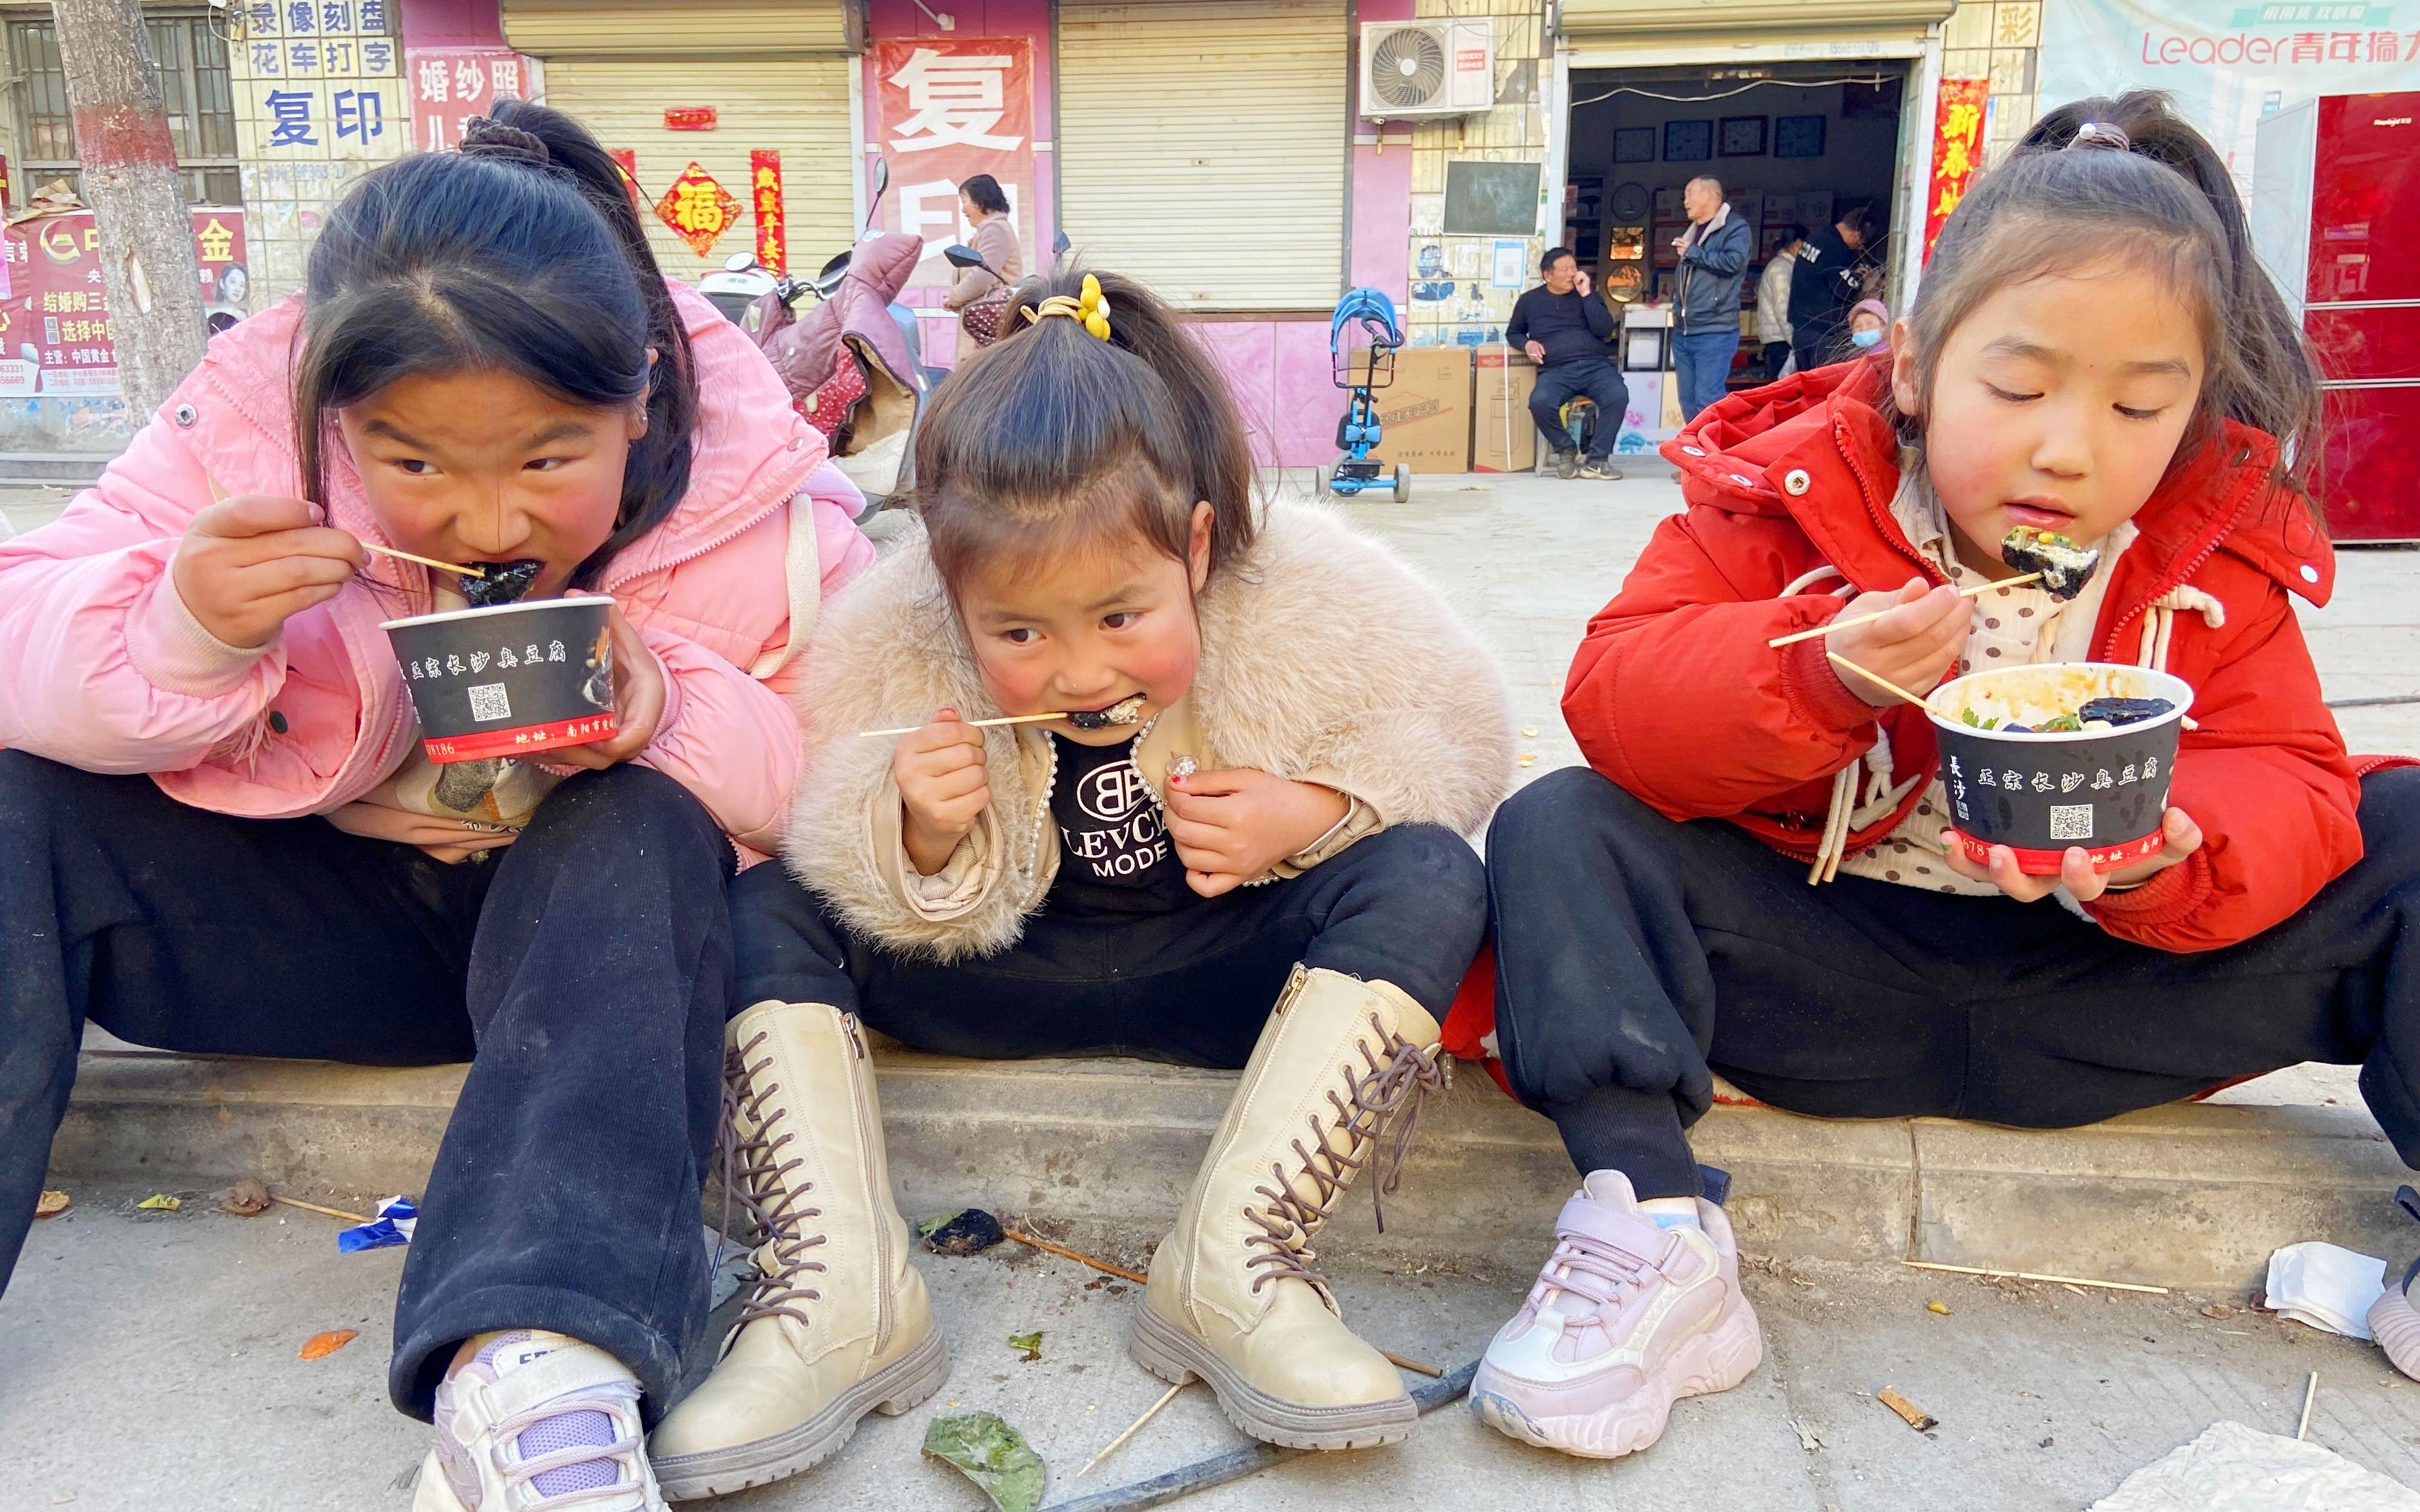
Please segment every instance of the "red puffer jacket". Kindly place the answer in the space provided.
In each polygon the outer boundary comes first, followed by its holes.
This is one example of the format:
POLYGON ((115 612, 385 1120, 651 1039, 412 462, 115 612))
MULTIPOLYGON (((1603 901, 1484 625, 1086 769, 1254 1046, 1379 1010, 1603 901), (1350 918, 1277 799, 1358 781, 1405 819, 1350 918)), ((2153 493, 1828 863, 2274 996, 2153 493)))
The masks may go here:
MULTIPOLYGON (((1794 857, 1812 857, 1821 839, 1836 774, 1887 733, 1900 779, 1931 770, 1936 749, 1926 717, 1902 704, 1877 711, 1851 693, 1827 666, 1821 638, 1773 651, 1767 640, 1835 618, 1844 601, 1832 589, 1885 590, 1936 572, 1909 544, 1889 512, 1898 481, 1896 439, 1874 405, 1885 368, 1873 359, 1826 368, 1716 403, 1663 451, 1683 471, 1687 511, 1664 522, 1614 599, 1594 618, 1567 678, 1563 713, 1590 765, 1674 820, 1724 817, 1794 857)), ((2267 435, 2235 426, 2178 467, 2134 518, 2140 536, 2114 565, 2095 639, 2096 659, 2161 664, 2195 687, 2197 729, 2183 735, 2169 799, 2204 829, 2203 849, 2141 887, 2086 905, 2110 933, 2165 950, 2197 951, 2237 943, 2284 919, 2360 857, 2357 771, 2327 710, 2288 594, 2323 606, 2334 587, 2334 553, 2302 502, 2268 481, 2276 448, 2267 435)), ((1885 837, 1918 799, 1923 783, 1851 832, 1852 852, 1885 837)))

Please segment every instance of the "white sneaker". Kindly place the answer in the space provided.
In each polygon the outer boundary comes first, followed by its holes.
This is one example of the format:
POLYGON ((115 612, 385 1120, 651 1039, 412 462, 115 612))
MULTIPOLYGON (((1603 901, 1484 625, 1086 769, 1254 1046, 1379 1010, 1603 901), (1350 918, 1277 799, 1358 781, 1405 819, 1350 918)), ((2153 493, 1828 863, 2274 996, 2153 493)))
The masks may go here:
POLYGON ((665 1512, 665 1505, 643 1450, 639 1383, 629 1371, 605 1351, 560 1334, 513 1330, 490 1335, 439 1385, 435 1398, 436 1443, 418 1475, 412 1512, 549 1512, 576 1507, 590 1512, 665 1512))

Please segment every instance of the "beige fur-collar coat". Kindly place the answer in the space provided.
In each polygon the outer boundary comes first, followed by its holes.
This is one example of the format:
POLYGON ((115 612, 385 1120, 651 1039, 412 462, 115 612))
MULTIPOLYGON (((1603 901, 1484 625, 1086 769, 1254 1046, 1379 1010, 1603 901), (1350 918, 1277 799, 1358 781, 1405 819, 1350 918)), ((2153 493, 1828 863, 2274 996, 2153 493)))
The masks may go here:
MULTIPOLYGON (((1163 800, 1171 761, 1188 755, 1204 770, 1245 766, 1335 788, 1353 801, 1345 822, 1274 872, 1290 877, 1388 825, 1429 822, 1469 835, 1483 824, 1511 781, 1512 732, 1499 671, 1458 616, 1393 552, 1324 504, 1271 504, 1252 549, 1216 573, 1198 599, 1203 654, 1191 689, 1144 729, 1135 763, 1163 800)), ((901 800, 891 772, 894 740, 857 738, 857 730, 919 724, 945 704, 972 718, 997 714, 980 682, 970 645, 919 532, 826 608, 799 693, 807 759, 793 812, 785 860, 803 885, 833 903, 857 930, 892 949, 949 960, 996 952, 1014 943, 1055 877, 1061 850, 1048 808, 1056 764, 1051 741, 1032 726, 986 731, 991 804, 940 873, 920 876, 903 852, 901 800)))

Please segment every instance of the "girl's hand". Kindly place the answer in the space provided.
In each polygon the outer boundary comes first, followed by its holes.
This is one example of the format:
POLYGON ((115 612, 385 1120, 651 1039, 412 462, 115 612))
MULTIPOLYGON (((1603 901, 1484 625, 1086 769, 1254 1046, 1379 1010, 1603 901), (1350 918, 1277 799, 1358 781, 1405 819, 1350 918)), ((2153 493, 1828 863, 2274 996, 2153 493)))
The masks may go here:
MULTIPOLYGON (((1892 592, 1861 594, 1843 609, 1839 619, 1887 609, 1875 621, 1827 635, 1823 640, 1830 651, 1921 696, 1940 684, 1963 647, 1973 609, 1972 601, 1947 585, 1929 588, 1920 577, 1892 592)), ((1900 702, 1895 695, 1850 673, 1838 672, 1843 684, 1869 704, 1881 708, 1900 702)))
POLYGON ((933 722, 901 738, 894 753, 892 774, 901 795, 905 818, 904 840, 908 857, 922 875, 939 872, 990 801, 983 733, 964 723, 953 708, 939 708, 933 722))
POLYGON ((224 500, 195 514, 178 546, 170 566, 172 584, 190 613, 210 635, 229 645, 249 650, 267 646, 290 616, 333 598, 365 560, 360 544, 346 532, 318 524, 315 508, 301 500, 247 494, 224 500))
POLYGON ((2168 808, 2163 819, 2164 848, 2142 862, 2104 874, 2093 871, 2085 849, 2071 847, 2064 853, 2060 873, 2053 877, 2022 873, 2010 848, 2001 844, 1991 847, 1989 865, 1978 865, 1967 856, 1962 846, 1951 843, 1946 858, 1953 870, 1971 879, 1994 885, 2009 897, 2027 903, 2039 900, 2063 885, 2079 903, 2097 901, 2109 887, 2133 886, 2185 859, 2202 845, 2204 836, 2196 825, 2181 809, 2168 808))
POLYGON ((1282 779, 1257 769, 1230 769, 1171 779, 1167 800, 1168 830, 1187 872, 1187 884, 1198 895, 1213 898, 1262 876, 1277 863, 1304 850, 1336 825, 1350 810, 1349 800, 1331 788, 1282 779))
POLYGON ((654 738, 667 702, 666 678, 660 664, 617 606, 608 612, 613 653, 616 732, 604 741, 550 750, 541 759, 552 763, 598 771, 626 761, 644 750, 654 738))

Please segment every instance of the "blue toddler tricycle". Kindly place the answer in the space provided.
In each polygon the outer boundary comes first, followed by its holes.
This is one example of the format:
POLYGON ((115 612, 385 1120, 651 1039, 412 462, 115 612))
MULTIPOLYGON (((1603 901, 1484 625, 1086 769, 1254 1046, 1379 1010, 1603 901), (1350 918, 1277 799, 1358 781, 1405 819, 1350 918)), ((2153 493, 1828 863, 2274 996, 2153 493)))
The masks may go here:
POLYGON ((1373 489, 1390 488, 1396 501, 1409 499, 1412 472, 1407 464, 1396 463, 1391 469, 1370 455, 1381 439, 1382 431, 1373 393, 1393 383, 1395 352, 1404 343, 1392 301, 1377 288, 1359 287, 1348 291, 1336 307, 1331 323, 1331 362, 1335 384, 1349 393, 1348 407, 1338 424, 1337 442, 1343 454, 1335 464, 1319 469, 1320 491, 1346 498, 1373 489))

